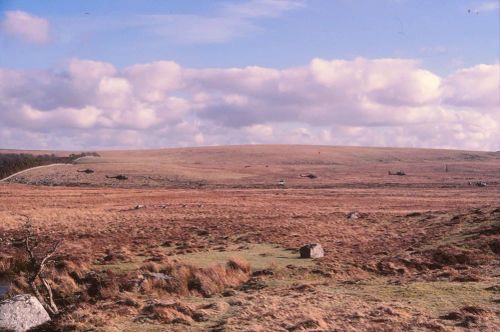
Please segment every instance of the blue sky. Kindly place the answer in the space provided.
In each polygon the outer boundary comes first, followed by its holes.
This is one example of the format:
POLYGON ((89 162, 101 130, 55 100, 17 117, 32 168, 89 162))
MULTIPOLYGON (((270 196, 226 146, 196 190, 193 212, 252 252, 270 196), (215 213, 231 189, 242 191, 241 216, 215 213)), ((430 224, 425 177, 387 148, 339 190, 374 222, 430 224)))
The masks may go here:
POLYGON ((369 58, 396 57, 421 59, 425 67, 440 73, 449 73, 458 66, 497 62, 499 54, 499 27, 498 10, 476 12, 486 1, 384 0, 314 0, 297 2, 297 6, 285 10, 261 14, 250 18, 238 18, 236 14, 228 12, 227 6, 243 5, 246 1, 174 1, 135 0, 119 1, 101 0, 71 1, 18 1, 0 0, 2 11, 22 10, 47 19, 51 22, 51 42, 41 47, 3 37, 1 44, 0 66, 14 68, 50 68, 59 66, 69 58, 74 57, 110 62, 120 67, 138 63, 169 59, 190 67, 224 67, 254 65, 282 68, 303 65, 315 57, 349 59, 360 56, 369 58), (241 20, 241 23, 227 23, 227 29, 234 30, 228 37, 222 28, 212 26, 202 18, 222 21, 241 20), (183 35, 184 24, 198 25, 202 31, 197 38, 183 35), (177 22, 168 22, 175 17, 177 22))
POLYGON ((498 0, 171 0, 167 1, 149 0, 0 0, 0 148, 87 149, 278 143, 422 147, 500 150, 500 13, 498 0))

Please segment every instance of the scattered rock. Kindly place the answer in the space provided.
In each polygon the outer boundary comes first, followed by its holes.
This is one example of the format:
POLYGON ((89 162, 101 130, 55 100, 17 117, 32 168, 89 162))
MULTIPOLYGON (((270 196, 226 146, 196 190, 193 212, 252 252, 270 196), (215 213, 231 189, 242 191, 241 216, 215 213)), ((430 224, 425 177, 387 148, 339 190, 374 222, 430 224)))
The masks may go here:
POLYGON ((388 175, 404 176, 407 174, 402 170, 396 172, 388 171, 388 175))
POLYGON ((136 210, 144 208, 146 208, 146 206, 144 205, 139 205, 141 204, 137 205, 133 208, 136 210))
POLYGON ((245 303, 243 301, 236 299, 230 299, 226 302, 231 306, 241 306, 245 303))
POLYGON ((453 311, 455 312, 451 312, 445 315, 440 316, 441 319, 448 320, 459 320, 463 319, 463 315, 459 312, 453 311))
POLYGON ((26 331, 30 329, 46 323, 50 321, 50 318, 47 312, 36 298, 28 294, 16 295, 10 299, 0 302, 0 330, 13 331, 26 331))
POLYGON ((292 326, 288 327, 286 327, 286 330, 291 331, 299 331, 315 329, 323 328, 327 327, 324 321, 315 319, 305 319, 292 326))
POLYGON ((256 277, 259 276, 265 276, 274 275, 274 272, 270 269, 264 269, 262 270, 253 271, 252 276, 256 277))
POLYGON ((347 214, 347 218, 352 220, 359 219, 362 217, 361 213, 360 213, 356 211, 352 211, 354 212, 350 212, 347 214))
POLYGON ((311 243, 313 244, 309 244, 302 246, 299 250, 301 259, 302 258, 319 258, 324 256, 324 251, 321 245, 317 243, 311 243))
POLYGON ((221 294, 225 297, 229 297, 237 295, 237 291, 232 289, 227 289, 229 290, 226 290, 221 294))
POLYGON ((174 277, 163 273, 155 272, 151 272, 147 271, 143 273, 143 276, 151 279, 160 280, 170 280, 175 279, 174 277))
POLYGON ((161 246, 166 247, 171 247, 172 245, 172 241, 168 241, 168 240, 164 242, 161 244, 161 246))
POLYGON ((408 218, 414 217, 418 217, 422 215, 422 213, 420 212, 411 212, 413 213, 409 213, 404 216, 406 217, 410 217, 408 218))
POLYGON ((91 174, 95 172, 95 171, 91 169, 87 169, 83 170, 78 170, 76 171, 82 173, 91 174))
POLYGON ((311 173, 303 173, 305 174, 300 174, 300 177, 306 177, 311 179, 315 179, 318 177, 315 174, 311 173))
POLYGON ((127 180, 128 178, 127 176, 123 175, 119 174, 121 175, 114 176, 110 176, 106 175, 106 178, 111 178, 119 180, 127 180))
POLYGON ((311 274, 321 275, 322 276, 328 278, 332 277, 332 274, 329 272, 324 271, 320 269, 313 269, 312 271, 311 269, 311 274))
POLYGON ((469 186, 486 187, 487 185, 487 183, 486 182, 478 181, 470 181, 468 182, 469 186))
POLYGON ((245 292, 249 292, 259 290, 268 287, 268 285, 264 282, 258 278, 254 277, 251 278, 251 279, 240 287, 240 290, 245 292))

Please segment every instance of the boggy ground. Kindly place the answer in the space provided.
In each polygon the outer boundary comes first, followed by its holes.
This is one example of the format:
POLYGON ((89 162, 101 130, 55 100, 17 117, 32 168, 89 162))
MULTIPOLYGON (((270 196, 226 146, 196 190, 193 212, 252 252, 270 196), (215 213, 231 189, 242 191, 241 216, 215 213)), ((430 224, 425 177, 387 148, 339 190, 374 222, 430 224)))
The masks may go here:
MULTIPOLYGON (((279 171, 268 176, 269 188, 234 188, 234 180, 214 180, 202 189, 165 189, 155 186, 120 188, 106 187, 48 187, 8 183, 0 184, 1 253, 0 270, 10 277, 12 293, 25 291, 20 253, 22 249, 15 245, 22 236, 19 227, 28 216, 44 241, 64 239, 54 264, 47 273, 54 290, 56 301, 63 311, 46 330, 153 331, 359 331, 460 331, 464 330, 495 331, 499 327, 500 277, 500 188, 497 183, 500 170, 497 158, 479 153, 432 152, 419 159, 420 169, 397 154, 390 157, 402 159, 406 170, 413 169, 406 177, 389 176, 381 169, 370 170, 369 163, 359 166, 367 171, 357 179, 345 168, 346 175, 328 176, 324 165, 316 169, 317 179, 294 178, 286 188, 271 187, 279 171), (310 242, 320 242, 325 250, 325 258, 313 260, 298 259, 297 247, 310 242), (441 159, 464 157, 459 160, 444 173, 441 159), (489 182, 487 187, 468 186, 469 179, 480 179, 489 182), (348 219, 347 212, 359 211, 360 219, 348 219)), ((59 179, 64 177, 52 168, 36 174, 32 178, 59 179)), ((291 174, 308 170, 311 165, 304 162, 301 166, 283 166, 282 171, 291 174)), ((296 159, 308 160, 307 154, 296 153, 296 159)), ((191 180, 200 174, 189 173, 185 179, 191 180)), ((384 153, 377 152, 377 158, 387 158, 384 153)), ((396 163, 391 169, 404 168, 396 163)), ((272 169, 279 162, 269 162, 272 169)))

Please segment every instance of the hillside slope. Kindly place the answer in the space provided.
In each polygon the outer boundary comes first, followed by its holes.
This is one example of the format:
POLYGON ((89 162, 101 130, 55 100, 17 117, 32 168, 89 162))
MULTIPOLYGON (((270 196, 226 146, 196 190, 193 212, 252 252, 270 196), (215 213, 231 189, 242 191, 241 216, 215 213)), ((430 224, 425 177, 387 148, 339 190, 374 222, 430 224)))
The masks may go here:
POLYGON ((11 180, 11 182, 34 184, 82 186, 151 187, 207 187, 264 188, 276 188, 280 179, 285 180, 287 187, 297 188, 366 187, 406 186, 419 187, 461 186, 468 185, 468 181, 483 181, 493 185, 498 185, 500 177, 500 153, 426 149, 375 148, 285 145, 252 145, 248 146, 235 146, 122 151, 99 151, 100 158, 91 157, 82 159, 73 167, 57 167, 29 172, 11 180), (129 179, 121 181, 105 177, 120 174, 126 175, 129 179), (387 172, 403 170, 407 176, 390 176, 387 172), (89 168, 96 172, 90 174, 76 171, 89 168), (311 173, 315 178, 308 178, 311 173))

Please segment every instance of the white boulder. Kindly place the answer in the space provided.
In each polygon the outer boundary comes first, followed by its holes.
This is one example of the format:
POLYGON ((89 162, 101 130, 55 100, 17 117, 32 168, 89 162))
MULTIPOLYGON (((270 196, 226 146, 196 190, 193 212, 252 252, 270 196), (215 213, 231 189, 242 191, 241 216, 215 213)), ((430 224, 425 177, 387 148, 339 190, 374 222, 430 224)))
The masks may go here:
POLYGON ((0 302, 0 331, 6 330, 9 331, 22 332, 43 324, 51 320, 47 312, 37 298, 28 294, 21 294, 0 302))

